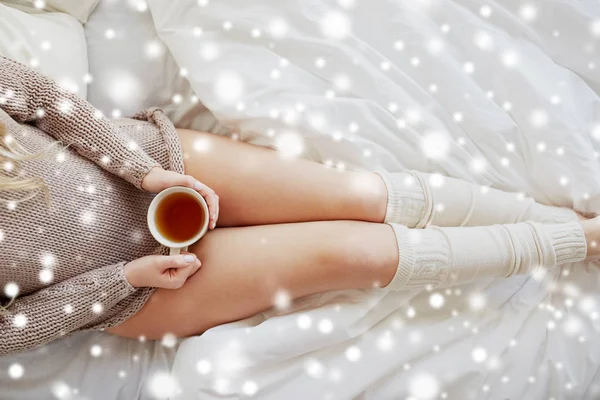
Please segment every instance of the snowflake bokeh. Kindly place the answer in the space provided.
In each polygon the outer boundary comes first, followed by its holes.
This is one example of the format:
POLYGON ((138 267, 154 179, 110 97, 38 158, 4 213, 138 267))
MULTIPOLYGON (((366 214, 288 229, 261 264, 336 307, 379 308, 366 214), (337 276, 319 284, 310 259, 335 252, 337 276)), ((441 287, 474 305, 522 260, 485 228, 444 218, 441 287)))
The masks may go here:
MULTIPOLYGON (((183 82, 194 82, 200 70, 211 76, 192 94, 178 88, 164 88, 165 107, 185 113, 189 104, 213 106, 234 131, 229 137, 242 141, 253 135, 266 139, 284 160, 302 158, 317 144, 328 143, 330 151, 317 150, 325 167, 341 172, 382 162, 385 167, 425 169, 434 172, 429 181, 433 188, 445 185, 445 174, 457 174, 480 183, 483 195, 497 185, 520 191, 519 198, 524 201, 529 179, 540 183, 546 201, 597 202, 596 188, 583 186, 575 171, 551 169, 572 162, 597 161, 600 124, 597 115, 591 124, 564 119, 576 108, 590 107, 573 101, 573 75, 557 72, 557 81, 537 86, 536 66, 544 62, 539 56, 575 36, 562 21, 548 20, 552 5, 537 1, 510 0, 501 8, 493 2, 457 2, 473 23, 461 23, 445 11, 443 2, 432 0, 400 1, 386 9, 391 19, 400 10, 393 29, 387 30, 386 13, 375 22, 370 12, 377 8, 363 0, 339 0, 321 4, 319 12, 287 14, 283 6, 260 18, 213 17, 216 7, 227 7, 226 2, 195 0, 190 3, 190 13, 201 8, 203 17, 181 27, 194 42, 193 51, 204 69, 192 64, 178 65, 174 74, 183 82), (250 57, 246 66, 231 62, 229 43, 268 50, 259 68, 250 57), (564 143, 553 136, 557 131, 573 133, 573 143, 564 143), (523 98, 535 91, 535 101, 525 104, 523 98), (580 148, 573 144, 585 138, 591 141, 580 148), (309 46, 301 41, 304 35, 313 35, 309 46), (302 17, 311 21, 310 30, 303 26, 302 17), (306 71, 307 79, 296 79, 300 71, 306 71), (374 45, 369 36, 383 38, 374 45)), ((427 287, 409 300, 389 294, 380 299, 342 297, 341 307, 292 309, 293 300, 287 290, 278 290, 270 300, 281 324, 268 317, 263 325, 242 327, 230 337, 252 337, 261 345, 260 334, 269 326, 267 346, 261 350, 275 358, 305 342, 318 344, 298 364, 302 377, 329 385, 320 397, 338 399, 338 389, 354 378, 354 370, 381 367, 393 359, 395 367, 384 372, 404 376, 402 398, 418 400, 454 398, 452 385, 460 376, 423 365, 451 351, 464 364, 489 376, 468 388, 471 397, 488 396, 523 380, 531 387, 547 384, 549 371, 531 368, 521 378, 507 368, 528 343, 523 337, 502 337, 502 345, 485 340, 495 333, 483 320, 500 318, 507 304, 521 311, 521 297, 506 301, 495 284, 448 288, 427 287), (434 321, 440 324, 438 332, 428 325, 420 321, 434 321), (462 343, 460 350, 452 349, 452 342, 462 343)), ((579 270, 563 269, 559 273, 539 267, 533 271, 527 284, 540 290, 539 303, 527 305, 540 321, 537 329, 553 341, 564 340, 573 344, 595 346, 595 332, 589 325, 600 318, 594 291, 567 282, 582 277, 579 270)), ((191 368, 207 391, 259 398, 269 384, 245 370, 254 355, 248 342, 235 342, 199 351, 191 368)), ((101 79, 90 73, 58 82, 69 92, 105 85, 112 105, 96 111, 95 118, 126 116, 129 104, 137 104, 147 81, 133 71, 121 70, 101 79)), ((581 55, 581 66, 565 66, 597 84, 600 17, 594 16, 578 28, 585 33, 567 55, 581 55)), ((55 284, 66 261, 49 254, 36 254, 36 280, 45 285, 55 284)), ((177 395, 181 385, 177 377, 166 371, 150 376, 146 390, 156 399, 177 395)), ((139 42, 141 58, 149 68, 171 56, 170 43, 155 37, 139 42)), ((101 228, 103 215, 91 204, 74 218, 84 232, 95 232, 101 228)), ((56 304, 66 316, 85 311, 103 315, 105 306, 100 295, 94 303, 79 307, 75 301, 56 304)), ((99 31, 109 47, 129 38, 126 28, 110 23, 99 31)), ((67 380, 55 382, 50 390, 55 398, 70 399, 77 395, 76 385, 67 380)), ((115 355, 102 342, 92 342, 84 350, 99 363, 115 355)), ((4 369, 12 380, 27 380, 28 365, 14 362, 4 369)), ((139 14, 150 16, 154 4, 141 0, 126 0, 127 7, 139 14)), ((81 193, 97 199, 104 191, 95 182, 76 183, 81 193)), ((162 352, 177 351, 180 341, 168 333, 158 341, 162 352)), ((199 158, 215 151, 209 140, 195 139, 193 149, 199 158)), ((561 378, 566 377, 570 361, 558 359, 546 366, 561 378)), ((60 43, 39 36, 37 45, 43 54, 53 54, 60 43)), ((5 297, 17 298, 23 285, 11 281, 2 286, 5 297)), ((29 329, 28 313, 12 315, 10 323, 20 329, 29 329)), ((52 106, 66 117, 78 111, 66 99, 52 106)), ((366 179, 352 181, 352 192, 357 195, 372 189, 366 179)), ((135 372, 119 366, 113 374, 125 382, 134 380, 135 372)), ((58 167, 68 164, 72 154, 64 149, 54 155, 58 167)), ((130 229, 127 240, 139 245, 145 241, 142 232, 130 229)), ((574 393, 578 385, 566 378, 560 383, 562 391, 574 393)), ((0 226, 0 246, 12 237, 6 226, 0 226)), ((44 67, 43 57, 32 57, 28 64, 35 68, 44 67)), ((22 205, 7 201, 4 211, 18 212, 22 205)), ((16 170, 13 161, 1 164, 6 173, 16 170)), ((108 154, 100 157, 105 167, 116 161, 108 154)), ((143 352, 134 353, 133 364, 143 364, 143 352)), ((0 103, 6 103, 12 94, 0 90, 0 103)), ((435 212, 448 212, 448 204, 437 203, 435 212)), ((143 144, 131 140, 128 148, 134 152, 143 144)), ((43 10, 47 2, 36 0, 33 7, 43 10)), ((36 116, 42 119, 51 108, 37 110, 36 116)), ((152 343, 144 337, 135 343, 142 347, 152 343)), ((423 238, 416 232, 410 238, 417 245, 423 238)), ((272 245, 263 238, 259 245, 268 248, 272 245)), ((418 185, 409 179, 405 185, 418 185)))

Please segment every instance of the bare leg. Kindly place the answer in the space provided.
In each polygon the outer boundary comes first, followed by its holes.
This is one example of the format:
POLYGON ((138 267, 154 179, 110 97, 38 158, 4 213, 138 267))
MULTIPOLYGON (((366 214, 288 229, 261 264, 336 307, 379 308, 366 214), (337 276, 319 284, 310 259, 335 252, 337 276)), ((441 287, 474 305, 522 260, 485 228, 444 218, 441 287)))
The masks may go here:
POLYGON ((326 291, 357 288, 370 288, 375 285, 386 285, 394 276, 398 262, 398 252, 394 234, 389 225, 349 221, 334 221, 217 229, 210 232, 192 249, 203 262, 202 268, 186 282, 182 288, 177 290, 158 289, 140 312, 119 326, 107 331, 126 337, 136 337, 143 335, 150 339, 160 338, 166 333, 173 333, 179 336, 186 336, 198 334, 214 326, 248 317, 272 307, 278 291, 283 290, 293 298, 326 291))
MULTIPOLYGON (((251 316, 273 306, 278 292, 282 291, 291 299, 326 291, 384 286, 402 276, 410 279, 401 290, 439 283, 443 285, 468 282, 475 279, 508 276, 514 272, 527 273, 553 253, 559 263, 567 262, 578 252, 586 250, 574 233, 572 224, 561 224, 565 231, 550 241, 549 230, 542 236, 528 236, 523 229, 534 235, 536 231, 527 223, 490 227, 446 228, 435 229, 409 230, 408 235, 396 236, 390 225, 351 221, 332 221, 216 229, 190 249, 203 261, 203 267, 178 290, 158 289, 139 313, 108 332, 128 337, 145 336, 150 339, 160 338, 166 333, 184 336, 199 334, 214 326, 251 316), (448 280, 434 281, 441 270, 448 270, 448 280), (412 259, 410 269, 398 269, 400 259, 406 265, 412 259), (471 245, 478 240, 485 244, 482 250, 471 245), (506 237, 508 229, 517 235, 506 237), (569 243, 564 239, 570 235, 569 243)), ((582 222, 588 259, 598 258, 599 248, 591 245, 600 236, 600 219, 582 222)), ((538 228, 562 226, 538 224, 538 228)))
POLYGON ((282 158, 277 151, 235 141, 225 137, 188 130, 178 130, 184 154, 186 172, 214 189, 220 198, 220 211, 218 226, 237 226, 325 220, 358 220, 372 222, 383 222, 386 209, 387 195, 385 185, 378 175, 366 172, 342 172, 307 160, 282 158))
POLYGON ((185 161, 186 172, 212 187, 219 194, 221 202, 219 226, 237 226, 324 220, 355 220, 373 222, 391 221, 414 227, 423 227, 427 223, 440 226, 481 226, 502 223, 514 223, 530 219, 543 223, 562 222, 576 218, 573 212, 564 208, 549 207, 534 203, 532 199, 522 199, 515 194, 492 189, 483 191, 481 187, 462 180, 447 178, 434 185, 433 176, 419 173, 421 184, 407 185, 413 177, 410 173, 395 174, 395 178, 385 184, 379 175, 370 172, 338 171, 308 160, 283 158, 279 152, 235 141, 228 138, 189 130, 179 130, 185 161), (388 204, 387 186, 395 188, 388 204))

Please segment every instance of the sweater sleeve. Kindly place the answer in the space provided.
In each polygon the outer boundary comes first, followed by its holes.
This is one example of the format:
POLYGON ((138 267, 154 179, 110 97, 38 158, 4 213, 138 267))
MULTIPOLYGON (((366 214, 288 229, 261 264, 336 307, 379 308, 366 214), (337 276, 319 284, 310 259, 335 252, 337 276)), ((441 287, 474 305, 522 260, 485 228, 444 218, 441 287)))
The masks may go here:
POLYGON ((121 301, 138 290, 130 285, 124 275, 123 269, 125 262, 96 269, 43 289, 29 295, 17 299, 0 317, 0 355, 16 353, 31 349, 50 342, 74 331, 91 326, 111 317, 112 309, 121 301))
POLYGON ((152 168, 160 165, 146 154, 137 144, 118 131, 117 127, 86 101, 61 88, 52 80, 14 61, 0 56, 0 107, 16 121, 22 123, 31 123, 64 144, 73 147, 78 153, 94 162, 104 169, 123 178, 140 189, 143 178, 152 168))

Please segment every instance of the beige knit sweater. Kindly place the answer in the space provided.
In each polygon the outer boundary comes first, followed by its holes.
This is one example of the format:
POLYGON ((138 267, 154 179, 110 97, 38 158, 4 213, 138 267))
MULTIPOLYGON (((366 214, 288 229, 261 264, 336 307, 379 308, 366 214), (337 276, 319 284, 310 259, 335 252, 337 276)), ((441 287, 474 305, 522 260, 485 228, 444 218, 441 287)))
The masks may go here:
MULTIPOLYGON (((0 302, 5 305, 10 301, 4 290, 18 285, 19 296, 8 308, 8 315, 0 315, 0 356, 33 348, 75 331, 100 329, 116 325, 136 313, 150 297, 153 288, 132 288, 123 276, 123 267, 127 262, 149 254, 164 254, 165 249, 158 245, 147 230, 145 214, 153 195, 140 189, 141 181, 153 166, 158 166, 183 173, 183 161, 180 144, 174 127, 159 110, 147 111, 128 119, 112 122, 103 117, 87 102, 60 88, 51 80, 13 61, 0 57, 0 123, 5 125, 10 135, 32 153, 41 150, 58 140, 63 145, 41 160, 25 162, 20 169, 24 177, 42 177, 49 187, 51 200, 50 208, 41 194, 25 202, 11 202, 20 193, 0 191, 0 302)), ((15 175, 15 171, 3 171, 0 164, 0 174, 15 175)))

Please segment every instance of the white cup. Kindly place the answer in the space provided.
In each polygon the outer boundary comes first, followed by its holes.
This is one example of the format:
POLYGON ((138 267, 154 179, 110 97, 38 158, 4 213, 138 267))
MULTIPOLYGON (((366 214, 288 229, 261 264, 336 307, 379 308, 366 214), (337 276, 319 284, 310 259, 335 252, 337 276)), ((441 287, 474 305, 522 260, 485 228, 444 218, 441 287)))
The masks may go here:
POLYGON ((153 237, 160 243, 165 246, 170 248, 170 255, 174 255, 178 254, 182 251, 187 251, 188 247, 196 242, 204 236, 208 230, 209 222, 209 212, 207 204, 203 197, 196 191, 190 188, 178 186, 176 186, 164 190, 157 194, 149 206, 147 216, 147 221, 149 229, 153 237), (203 226, 195 236, 184 242, 174 242, 164 237, 157 228, 156 221, 156 211, 158 206, 165 197, 171 194, 181 192, 189 194, 196 198, 203 209, 205 216, 203 226))

